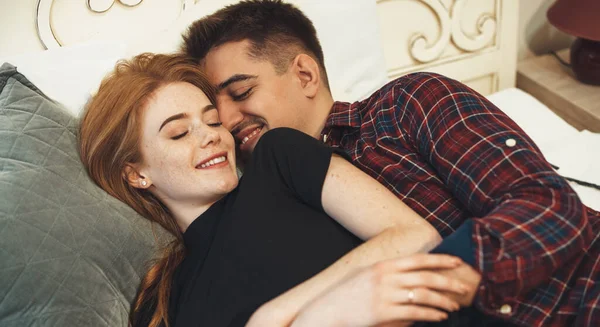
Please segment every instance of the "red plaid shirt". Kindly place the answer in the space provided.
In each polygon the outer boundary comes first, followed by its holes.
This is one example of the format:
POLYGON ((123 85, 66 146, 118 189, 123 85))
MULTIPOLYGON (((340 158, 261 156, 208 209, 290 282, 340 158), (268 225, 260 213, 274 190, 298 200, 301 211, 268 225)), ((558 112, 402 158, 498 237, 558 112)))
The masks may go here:
POLYGON ((471 245, 471 261, 483 277, 474 305, 486 315, 500 318, 520 326, 600 326, 600 248, 596 239, 600 234, 600 215, 582 204, 567 182, 555 172, 529 137, 507 116, 485 98, 459 82, 435 74, 419 73, 402 77, 389 83, 367 99, 352 104, 335 102, 321 136, 324 141, 334 147, 341 147, 352 157, 354 164, 386 186, 410 207, 425 218, 445 237, 462 227, 469 229, 462 241, 471 245))

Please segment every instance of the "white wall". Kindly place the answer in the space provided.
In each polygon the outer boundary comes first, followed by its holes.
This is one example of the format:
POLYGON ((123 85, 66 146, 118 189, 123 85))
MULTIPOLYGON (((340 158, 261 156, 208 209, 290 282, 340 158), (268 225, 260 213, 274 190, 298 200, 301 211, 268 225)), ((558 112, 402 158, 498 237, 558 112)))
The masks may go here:
POLYGON ((519 51, 518 56, 519 60, 525 59, 533 56, 547 53, 551 51, 562 49, 570 46, 573 38, 559 31, 547 22, 546 13, 549 7, 553 4, 554 0, 520 0, 519 35, 519 51))
POLYGON ((36 35, 35 22, 35 5, 38 0, 0 0, 0 56, 7 56, 17 53, 28 52, 42 49, 42 45, 36 37, 31 37, 36 35))

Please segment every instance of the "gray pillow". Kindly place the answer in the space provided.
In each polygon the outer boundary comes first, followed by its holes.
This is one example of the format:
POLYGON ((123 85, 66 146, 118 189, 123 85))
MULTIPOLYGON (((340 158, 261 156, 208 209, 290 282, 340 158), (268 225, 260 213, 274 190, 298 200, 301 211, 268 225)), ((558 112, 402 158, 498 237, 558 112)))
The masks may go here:
POLYGON ((0 326, 126 326, 129 307, 148 262, 156 248, 150 224, 126 205, 111 197, 91 182, 84 170, 77 153, 76 140, 77 120, 58 104, 49 99, 10 64, 0 66, 0 326))

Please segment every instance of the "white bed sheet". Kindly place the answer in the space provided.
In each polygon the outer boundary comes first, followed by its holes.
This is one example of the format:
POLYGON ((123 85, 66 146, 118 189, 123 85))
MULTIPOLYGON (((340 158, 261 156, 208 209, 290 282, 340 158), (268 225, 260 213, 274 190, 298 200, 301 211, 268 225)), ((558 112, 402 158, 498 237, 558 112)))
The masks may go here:
MULTIPOLYGON (((554 165, 559 167, 558 173, 564 176, 600 185, 600 144, 600 134, 587 131, 578 131, 555 114, 546 106, 530 95, 516 88, 510 88, 488 96, 491 101, 508 115, 533 139, 549 162, 554 165)), ((572 182, 570 184, 577 193, 584 204, 596 210, 600 210, 600 191, 590 187, 586 187, 572 182)))

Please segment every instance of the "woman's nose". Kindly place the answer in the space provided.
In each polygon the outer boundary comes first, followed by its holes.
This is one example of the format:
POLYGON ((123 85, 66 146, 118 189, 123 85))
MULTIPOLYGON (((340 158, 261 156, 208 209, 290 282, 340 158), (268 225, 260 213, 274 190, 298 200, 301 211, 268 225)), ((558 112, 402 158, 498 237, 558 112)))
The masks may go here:
POLYGON ((215 129, 209 126, 204 126, 201 138, 201 147, 205 148, 212 144, 218 144, 220 141, 220 136, 219 132, 215 129))

